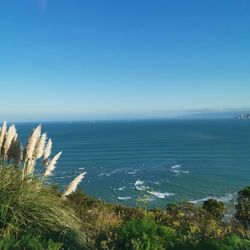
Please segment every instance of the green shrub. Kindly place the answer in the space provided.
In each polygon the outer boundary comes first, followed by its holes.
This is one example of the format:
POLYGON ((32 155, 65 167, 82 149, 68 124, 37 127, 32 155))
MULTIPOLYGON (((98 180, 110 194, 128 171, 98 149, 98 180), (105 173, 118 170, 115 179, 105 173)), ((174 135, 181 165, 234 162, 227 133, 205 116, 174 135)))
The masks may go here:
POLYGON ((159 250, 170 249, 174 246, 175 242, 175 232, 174 230, 164 226, 156 224, 153 220, 145 219, 140 220, 133 220, 129 222, 117 230, 117 237, 115 243, 115 249, 133 250, 159 250))
POLYGON ((225 211, 225 207, 224 203, 213 199, 209 199, 205 201, 204 201, 203 205, 203 209, 204 209, 210 213, 216 218, 220 220, 223 218, 225 211))
POLYGON ((0 240, 0 249, 3 250, 18 250, 22 249, 29 250, 35 249, 36 250, 45 250, 43 249, 52 250, 59 250, 61 249, 63 244, 61 243, 57 243, 50 239, 49 240, 43 239, 42 238, 38 236, 34 236, 30 234, 26 234, 28 235, 22 235, 20 238, 16 239, 13 237, 5 237, 4 239, 0 240))
POLYGON ((249 229, 250 227, 250 186, 249 186, 240 191, 239 190, 238 196, 236 208, 236 219, 244 226, 249 229))
POLYGON ((128 221, 132 219, 143 219, 145 216, 145 210, 141 209, 143 208, 133 207, 128 207, 120 205, 116 205, 114 208, 115 213, 117 213, 124 221, 128 221))
POLYGON ((169 204, 164 212, 164 210, 156 212, 155 217, 155 221, 158 223, 169 227, 175 229, 177 236, 178 241, 185 244, 189 244, 190 243, 195 244, 202 241, 214 238, 220 238, 227 234, 229 230, 227 225, 219 221, 213 216, 205 210, 190 203, 182 203, 178 204, 169 204))
POLYGON ((197 247, 191 249, 198 250, 249 250, 250 248, 250 241, 246 239, 243 239, 239 237, 236 235, 232 235, 227 237, 223 240, 212 240, 204 242, 197 246, 197 247))

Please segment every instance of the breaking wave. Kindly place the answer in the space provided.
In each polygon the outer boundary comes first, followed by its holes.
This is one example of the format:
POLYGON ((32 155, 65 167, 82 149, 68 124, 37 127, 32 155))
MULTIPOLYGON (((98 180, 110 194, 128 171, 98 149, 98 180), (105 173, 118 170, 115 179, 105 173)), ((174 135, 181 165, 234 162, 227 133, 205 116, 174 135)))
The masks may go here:
POLYGON ((167 197, 172 196, 175 194, 173 193, 165 192, 163 193, 155 191, 147 191, 147 193, 152 195, 156 197, 161 199, 165 199, 167 197))

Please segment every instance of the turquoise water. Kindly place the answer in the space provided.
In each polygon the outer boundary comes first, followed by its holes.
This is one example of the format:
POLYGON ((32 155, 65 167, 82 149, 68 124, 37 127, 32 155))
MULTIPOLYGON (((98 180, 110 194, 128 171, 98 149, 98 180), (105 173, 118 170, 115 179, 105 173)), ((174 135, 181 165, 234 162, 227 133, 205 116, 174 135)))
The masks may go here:
MULTIPOLYGON (((48 132, 48 136, 52 138, 54 145, 53 153, 63 150, 63 154, 57 166, 52 182, 56 182, 63 187, 68 183, 78 174, 84 170, 88 173, 81 186, 88 194, 108 201, 131 205, 140 204, 139 200, 144 200, 150 207, 159 206, 164 207, 167 203, 177 201, 190 201, 197 202, 207 197, 216 197, 223 200, 230 200, 239 189, 250 184, 250 121, 236 120, 167 120, 163 121, 132 121, 104 122, 42 123, 43 130, 48 132)), ((18 123, 17 128, 22 140, 26 140, 32 128, 38 124, 24 123, 18 123)))

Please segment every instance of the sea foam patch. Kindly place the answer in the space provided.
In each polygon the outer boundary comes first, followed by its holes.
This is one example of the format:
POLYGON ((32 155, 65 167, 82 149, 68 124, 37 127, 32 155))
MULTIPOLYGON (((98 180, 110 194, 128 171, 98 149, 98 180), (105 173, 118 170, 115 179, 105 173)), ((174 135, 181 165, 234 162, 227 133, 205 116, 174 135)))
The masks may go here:
POLYGON ((172 166, 171 165, 171 169, 176 169, 181 168, 181 165, 177 164, 172 166))
POLYGON ((124 186, 120 186, 122 187, 114 188, 112 189, 115 191, 123 191, 128 187, 124 186))
POLYGON ((135 188, 139 191, 145 191, 149 189, 150 187, 144 185, 144 181, 138 180, 137 180, 134 185, 135 185, 135 188))
POLYGON ((182 165, 176 164, 178 165, 174 165, 169 168, 171 168, 171 172, 175 173, 176 175, 183 174, 188 174, 191 172, 187 170, 182 170, 182 165))
POLYGON ((156 197, 161 199, 165 199, 167 197, 172 196, 175 194, 173 193, 166 192, 162 193, 164 192, 151 191, 147 191, 147 193, 152 195, 156 197))
POLYGON ((117 169, 116 169, 110 172, 103 172, 98 175, 99 176, 108 176, 108 177, 115 174, 125 174, 132 175, 136 175, 139 170, 140 172, 140 169, 131 169, 123 168, 119 168, 117 169))
POLYGON ((226 194, 220 197, 212 196, 210 196, 200 199, 194 200, 189 201, 190 203, 197 204, 201 203, 210 199, 214 199, 215 200, 227 203, 233 201, 235 199, 235 195, 233 194, 226 194))
POLYGON ((125 196, 121 197, 123 196, 118 196, 117 199, 120 200, 128 200, 132 198, 131 196, 125 196))

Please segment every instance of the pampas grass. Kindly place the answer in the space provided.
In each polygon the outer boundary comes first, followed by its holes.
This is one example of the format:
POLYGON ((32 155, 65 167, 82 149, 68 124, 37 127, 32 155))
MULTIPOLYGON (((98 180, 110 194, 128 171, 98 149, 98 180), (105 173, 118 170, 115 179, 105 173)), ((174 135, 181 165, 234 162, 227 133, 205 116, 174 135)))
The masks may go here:
POLYGON ((34 129, 31 135, 28 140, 25 151, 25 161, 26 163, 30 161, 32 159, 36 146, 37 143, 40 137, 41 133, 41 125, 40 125, 35 129, 34 129))
POLYGON ((5 136, 3 146, 3 155, 6 156, 7 156, 7 154, 13 139, 16 137, 17 137, 16 130, 16 129, 14 125, 11 125, 8 130, 5 136))
POLYGON ((9 148, 8 153, 8 159, 9 161, 13 160, 16 166, 17 165, 22 161, 23 156, 23 152, 21 143, 17 135, 16 135, 12 141, 12 142, 9 148))
MULTIPOLYGON (((28 140, 25 148, 25 152, 23 152, 22 145, 18 137, 15 126, 11 125, 8 129, 6 121, 2 125, 0 132, 0 147, 3 149, 0 152, 0 160, 2 160, 4 164, 13 164, 17 167, 22 167, 22 180, 24 181, 25 177, 32 176, 35 170, 37 160, 43 157, 43 164, 45 167, 45 172, 42 178, 41 184, 43 183, 44 177, 48 177, 52 175, 56 167, 57 162, 61 156, 62 151, 58 153, 50 160, 49 158, 51 154, 52 148, 52 140, 49 138, 46 144, 47 136, 46 132, 41 135, 41 125, 37 126, 32 132, 28 140)), ((68 186, 65 192, 62 197, 66 197, 75 191, 77 187, 84 177, 86 173, 82 173, 73 180, 68 186)))
MULTIPOLYGON (((22 167, 22 180, 28 178, 34 174, 37 160, 43 157, 42 162, 45 168, 45 171, 40 183, 43 183, 44 177, 48 177, 52 175, 56 167, 57 162, 61 156, 62 152, 57 153, 51 160, 49 158, 51 154, 52 146, 52 142, 49 138, 46 144, 47 136, 46 132, 41 135, 42 131, 41 124, 33 130, 28 140, 25 148, 25 152, 23 152, 22 145, 18 137, 15 126, 11 125, 8 130, 7 122, 4 122, 1 128, 0 133, 0 147, 3 149, 0 151, 0 160, 2 160, 3 164, 15 164, 16 167, 22 167), (3 155, 1 155, 2 151, 3 155)), ((65 192, 62 196, 64 198, 66 197, 75 191, 77 187, 84 177, 86 173, 84 172, 75 178, 68 186, 65 192)))
POLYGON ((44 132, 38 141, 36 145, 33 158, 36 159, 38 159, 42 157, 44 152, 45 144, 46 144, 47 134, 45 133, 44 132))
POLYGON ((46 177, 52 175, 52 173, 54 170, 56 166, 56 164, 62 153, 62 151, 57 154, 48 162, 46 170, 44 176, 46 177))
POLYGON ((6 121, 4 121, 1 128, 0 135, 0 154, 1 156, 1 152, 5 136, 7 129, 7 125, 6 121))
MULTIPOLYGON (((44 177, 51 176, 62 153, 62 152, 57 153, 50 161, 49 158, 51 154, 52 142, 50 138, 46 144, 47 137, 46 133, 41 134, 41 125, 34 129, 27 141, 24 154, 14 124, 8 128, 5 121, 0 130, 0 187, 0 225, 1 223, 0 237, 7 237, 11 235, 17 235, 30 232, 47 237, 56 236, 58 240, 64 239, 68 237, 64 242, 68 243, 77 239, 75 243, 84 242, 86 236, 81 231, 81 222, 72 209, 64 202, 60 200, 60 196, 52 190, 47 181, 43 181, 44 177), (43 157, 42 161, 46 161, 46 169, 43 176, 38 174, 33 175, 38 160, 43 157)), ((69 185, 70 189, 66 194, 75 191, 76 187, 83 177, 82 175, 77 178, 69 185)))
MULTIPOLYGON (((70 242, 74 245, 80 242, 84 243, 85 235, 81 230, 81 222, 72 209, 64 203, 59 201, 57 194, 52 191, 51 187, 44 184, 42 186, 39 179, 28 177, 22 180, 21 176, 22 174, 20 170, 11 165, 5 167, 0 164, 0 215, 1 226, 0 237, 7 237, 13 235, 21 235, 27 233, 31 233, 36 235, 40 235, 46 239, 53 237, 57 240, 63 240, 66 238, 65 242, 70 242)), ((68 246, 62 249, 69 249, 68 246)))
POLYGON ((68 196, 72 193, 75 192, 76 188, 77 190, 77 187, 82 180, 86 174, 86 172, 84 172, 79 175, 71 182, 62 196, 63 199, 68 196))
POLYGON ((49 139, 45 147, 43 155, 43 160, 44 158, 43 163, 45 167, 47 163, 51 154, 52 148, 52 141, 53 140, 49 139))

